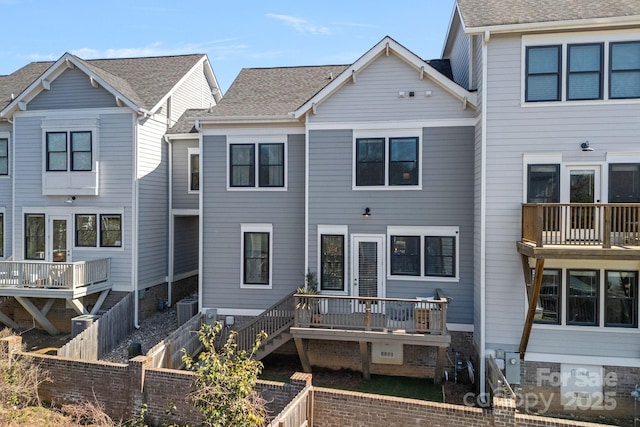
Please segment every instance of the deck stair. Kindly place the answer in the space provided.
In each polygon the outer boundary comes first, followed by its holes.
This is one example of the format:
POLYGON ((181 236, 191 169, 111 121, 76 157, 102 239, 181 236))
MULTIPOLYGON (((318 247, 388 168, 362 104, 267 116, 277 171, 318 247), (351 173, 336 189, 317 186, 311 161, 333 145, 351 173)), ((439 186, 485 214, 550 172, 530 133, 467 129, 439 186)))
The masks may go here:
POLYGON ((236 341, 239 349, 243 350, 250 351, 254 343, 256 335, 261 331, 267 332, 267 339, 258 350, 255 357, 260 360, 280 347, 292 339, 290 328, 294 325, 295 313, 295 305, 294 292, 292 292, 267 309, 252 321, 239 329, 236 341))

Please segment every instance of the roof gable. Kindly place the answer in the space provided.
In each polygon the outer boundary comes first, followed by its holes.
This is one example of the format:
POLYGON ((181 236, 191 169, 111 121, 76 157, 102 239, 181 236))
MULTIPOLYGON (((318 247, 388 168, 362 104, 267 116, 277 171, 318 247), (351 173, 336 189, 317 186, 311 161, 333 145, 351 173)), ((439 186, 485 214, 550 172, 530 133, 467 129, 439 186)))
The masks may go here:
MULTIPOLYGON (((195 68, 208 62, 205 55, 200 54, 164 57, 88 60, 84 60, 66 52, 56 63, 34 63, 24 67, 11 75, 0 77, 0 107, 4 107, 0 112, 0 117, 7 117, 17 109, 26 109, 27 103, 44 90, 48 90, 52 81, 69 68, 76 68, 86 74, 94 87, 102 87, 114 96, 118 105, 128 107, 138 113, 149 114, 156 110, 162 103, 195 68)), ((205 64, 205 73, 212 89, 218 86, 212 71, 205 64)))
POLYGON ((446 77, 426 62, 404 47, 391 38, 387 36, 361 57, 310 99, 308 100, 294 112, 294 117, 298 118, 302 116, 329 97, 343 86, 349 82, 357 81, 357 74, 377 59, 380 55, 395 55, 416 69, 416 79, 428 78, 432 80, 443 88, 452 95, 457 97, 465 103, 467 103, 474 107, 477 107, 477 98, 475 93, 468 91, 446 77))

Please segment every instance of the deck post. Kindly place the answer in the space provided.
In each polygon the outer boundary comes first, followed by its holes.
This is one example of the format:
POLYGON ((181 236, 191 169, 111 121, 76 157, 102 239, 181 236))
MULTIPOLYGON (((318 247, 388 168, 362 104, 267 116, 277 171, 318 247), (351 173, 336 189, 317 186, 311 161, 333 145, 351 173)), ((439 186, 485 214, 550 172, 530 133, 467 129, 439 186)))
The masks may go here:
POLYGON ((299 338, 294 338, 295 345, 300 359, 303 370, 306 373, 310 373, 312 372, 310 363, 308 358, 307 351, 307 347, 306 342, 307 340, 299 338))
POLYGON ((370 332, 371 328, 371 301, 367 300, 366 304, 365 313, 365 330, 370 332))
POLYGON ((364 380, 368 380, 371 378, 370 371, 370 357, 369 353, 368 342, 364 341, 360 341, 359 344, 362 363, 362 371, 364 380))
POLYGON ((543 236, 544 212, 542 204, 536 204, 536 219, 535 223, 536 223, 535 231, 536 247, 543 247, 543 236))
POLYGON ((437 356, 435 369, 434 376, 434 384, 441 384, 444 374, 444 369, 446 361, 446 355, 447 347, 438 346, 437 351, 437 356))
POLYGON ((51 335, 57 335, 59 332, 55 327, 46 317, 28 298, 24 297, 16 297, 15 298, 35 320, 51 335))
POLYGON ((603 211, 603 223, 601 232, 602 236, 602 248, 611 248, 611 235, 612 225, 611 210, 611 206, 605 204, 603 211))
POLYGON ((529 304, 526 318, 520 344, 519 351, 521 359, 524 359, 525 354, 532 326, 535 316, 537 304, 541 287, 544 268, 544 258, 536 259, 535 276, 533 287, 529 300, 529 304))

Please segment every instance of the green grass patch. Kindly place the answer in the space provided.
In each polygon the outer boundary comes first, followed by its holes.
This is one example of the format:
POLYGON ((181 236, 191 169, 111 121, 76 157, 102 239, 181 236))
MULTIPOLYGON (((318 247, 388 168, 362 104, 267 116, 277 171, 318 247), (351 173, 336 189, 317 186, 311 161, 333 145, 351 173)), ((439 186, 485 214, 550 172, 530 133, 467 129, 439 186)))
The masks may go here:
POLYGON ((320 379, 316 385, 323 387, 329 387, 360 392, 407 398, 417 399, 430 401, 441 402, 443 399, 441 386, 434 384, 432 380, 415 378, 375 375, 372 375, 370 380, 362 380, 359 385, 353 387, 331 384, 324 385, 320 379))

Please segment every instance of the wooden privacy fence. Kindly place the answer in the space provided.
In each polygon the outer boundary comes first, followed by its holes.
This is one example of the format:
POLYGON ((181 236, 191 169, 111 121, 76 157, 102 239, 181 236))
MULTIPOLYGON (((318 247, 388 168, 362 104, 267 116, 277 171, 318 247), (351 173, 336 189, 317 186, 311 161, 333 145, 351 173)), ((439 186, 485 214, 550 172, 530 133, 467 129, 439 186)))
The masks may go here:
POLYGON ((267 427, 305 427, 313 425, 313 393, 311 386, 307 386, 269 423, 267 427))
POLYGON ((66 357, 84 360, 97 360, 109 352, 114 348, 128 335, 134 330, 134 301, 135 293, 129 293, 129 294, 82 332, 75 337, 63 347, 58 350, 57 355, 62 357, 66 357))
POLYGON ((486 360, 486 389, 489 394, 489 402, 492 402, 494 397, 516 400, 516 396, 514 391, 510 385, 493 357, 488 357, 486 360))
POLYGON ((148 351, 147 356, 152 358, 151 365, 155 368, 180 369, 184 366, 182 359, 182 348, 191 356, 193 356, 202 350, 202 345, 199 340, 198 333, 203 321, 203 316, 198 313, 163 340, 148 351))

